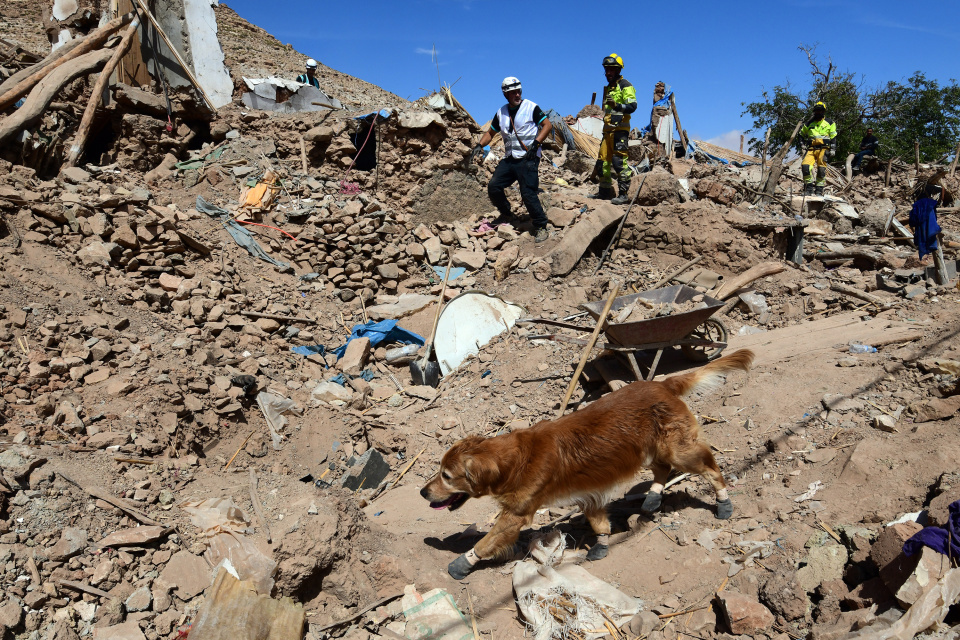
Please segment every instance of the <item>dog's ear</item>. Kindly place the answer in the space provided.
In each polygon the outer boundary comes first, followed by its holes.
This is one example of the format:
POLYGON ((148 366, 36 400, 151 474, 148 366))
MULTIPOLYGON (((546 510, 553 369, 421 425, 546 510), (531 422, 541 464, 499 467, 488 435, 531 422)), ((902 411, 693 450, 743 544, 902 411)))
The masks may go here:
POLYGON ((464 464, 464 470, 466 479, 474 493, 478 495, 482 495, 490 492, 491 488, 500 478, 500 470, 496 460, 492 457, 488 455, 467 455, 464 464))

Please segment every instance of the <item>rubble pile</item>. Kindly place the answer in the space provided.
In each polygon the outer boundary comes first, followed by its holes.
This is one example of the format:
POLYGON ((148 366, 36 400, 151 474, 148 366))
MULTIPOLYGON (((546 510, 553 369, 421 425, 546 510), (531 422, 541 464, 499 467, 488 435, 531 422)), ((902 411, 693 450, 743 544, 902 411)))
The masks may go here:
MULTIPOLYGON (((609 323, 671 322, 710 303, 710 322, 672 340, 656 339, 631 367, 607 331, 583 371, 572 403, 588 403, 657 367, 680 372, 715 354, 688 348, 690 335, 757 352, 755 371, 690 402, 730 486, 735 516, 720 528, 712 515, 713 488, 695 477, 672 479, 657 515, 638 513, 652 476, 646 473, 613 502, 610 559, 582 562, 589 526, 579 514, 554 507, 537 514, 531 528, 553 533, 575 582, 611 587, 630 605, 610 633, 664 640, 680 637, 840 638, 855 632, 909 637, 934 625, 955 634, 958 618, 939 598, 960 589, 950 557, 929 547, 906 556, 907 540, 952 526, 950 506, 960 500, 955 431, 960 403, 956 255, 960 242, 954 199, 960 183, 949 165, 865 164, 864 174, 831 173, 826 197, 803 197, 798 166, 788 166, 773 193, 763 197, 764 167, 714 147, 678 159, 633 146, 653 167, 633 177, 629 207, 590 200, 592 157, 549 141, 544 147, 540 197, 550 223, 548 241, 535 245, 526 218, 497 227, 485 187, 503 151, 496 146, 475 166, 464 162, 482 131, 447 90, 410 102, 322 66, 320 84, 346 108, 299 113, 256 111, 235 102, 214 111, 192 90, 172 92, 170 127, 161 86, 115 84, 88 152, 76 167, 62 163, 92 90, 91 78, 79 77, 3 153, 0 172, 0 639, 178 639, 207 630, 218 603, 258 602, 290 637, 367 637, 420 637, 441 619, 463 634, 522 636, 509 581, 518 564, 483 564, 465 592, 445 573, 446 564, 488 531, 497 514, 487 500, 470 500, 456 513, 430 510, 417 492, 449 446, 467 435, 494 436, 554 417, 596 318, 581 306, 606 299, 615 283, 626 296, 683 283, 689 301, 616 306, 609 323), (929 257, 921 260, 904 223, 918 191, 938 187, 945 277, 929 257), (469 345, 436 387, 417 384, 409 366, 430 341, 438 359, 454 337, 469 345), (458 305, 475 297, 509 304, 525 321, 494 314, 493 330, 458 305)), ((242 76, 298 72, 303 57, 221 5, 216 10, 235 88, 245 87, 242 76)), ((574 628, 578 604, 594 602, 572 588, 533 600, 543 619, 529 628, 574 628)), ((24 58, 10 59, 3 77, 19 72, 24 58)), ((518 193, 506 192, 516 214, 524 212, 518 193)))

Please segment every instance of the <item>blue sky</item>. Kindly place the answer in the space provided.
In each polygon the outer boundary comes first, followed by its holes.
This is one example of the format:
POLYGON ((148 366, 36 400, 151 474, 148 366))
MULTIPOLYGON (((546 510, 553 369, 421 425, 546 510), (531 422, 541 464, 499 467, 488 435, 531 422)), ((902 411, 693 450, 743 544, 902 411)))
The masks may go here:
POLYGON ((499 88, 504 76, 520 77, 525 97, 565 115, 577 113, 604 84, 601 59, 613 51, 623 56, 625 77, 636 86, 641 108, 650 103, 655 82, 661 79, 675 91, 681 123, 693 138, 714 140, 733 148, 739 147, 739 133, 752 125, 742 114, 741 102, 758 100, 763 89, 790 80, 795 86, 809 86, 809 64, 799 44, 814 45, 824 68, 830 57, 838 68, 862 74, 865 87, 875 87, 889 80, 903 80, 919 69, 942 83, 960 76, 957 51, 960 46, 960 2, 803 0, 775 1, 590 3, 559 0, 543 3, 493 2, 477 0, 437 0, 345 2, 225 0, 242 17, 326 65, 413 100, 438 87, 438 71, 430 52, 437 46, 440 80, 454 85, 453 92, 479 122, 486 122, 503 103, 499 88))

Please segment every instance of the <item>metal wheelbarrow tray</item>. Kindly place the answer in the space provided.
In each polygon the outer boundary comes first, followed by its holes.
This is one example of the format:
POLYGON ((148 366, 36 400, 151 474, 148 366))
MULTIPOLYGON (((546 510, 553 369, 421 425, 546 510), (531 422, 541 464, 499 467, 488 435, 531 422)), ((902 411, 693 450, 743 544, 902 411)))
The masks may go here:
MULTIPOLYGON (((613 351, 626 358, 637 380, 652 379, 664 349, 679 346, 689 359, 703 362, 716 358, 727 345, 727 332, 722 323, 710 317, 725 304, 721 301, 703 294, 703 307, 686 312, 632 322, 618 323, 607 322, 602 330, 610 342, 598 346, 613 351), (657 350, 646 378, 641 373, 634 351, 657 350)), ((685 303, 701 293, 685 285, 675 285, 668 287, 645 291, 616 298, 611 307, 610 316, 615 317, 618 312, 640 297, 652 303, 685 303)), ((531 319, 517 321, 557 326, 592 333, 593 328, 544 319, 531 319)), ((602 311, 606 301, 597 301, 579 305, 597 321, 602 311)), ((587 342, 560 334, 544 336, 528 336, 528 339, 549 339, 582 344, 587 342)))

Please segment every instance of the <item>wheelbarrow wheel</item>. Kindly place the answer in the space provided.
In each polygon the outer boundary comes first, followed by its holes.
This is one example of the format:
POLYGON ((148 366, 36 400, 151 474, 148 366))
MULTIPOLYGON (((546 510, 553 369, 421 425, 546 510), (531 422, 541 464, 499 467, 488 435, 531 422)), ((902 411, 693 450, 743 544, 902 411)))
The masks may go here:
MULTIPOLYGON (((720 321, 713 318, 709 318, 686 337, 708 340, 715 342, 728 342, 728 333, 726 328, 720 321)), ((697 362, 708 362, 719 357, 724 347, 715 348, 684 344, 681 348, 684 355, 687 359, 697 362)))

